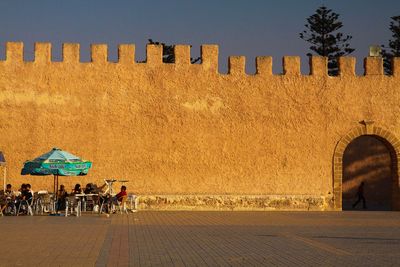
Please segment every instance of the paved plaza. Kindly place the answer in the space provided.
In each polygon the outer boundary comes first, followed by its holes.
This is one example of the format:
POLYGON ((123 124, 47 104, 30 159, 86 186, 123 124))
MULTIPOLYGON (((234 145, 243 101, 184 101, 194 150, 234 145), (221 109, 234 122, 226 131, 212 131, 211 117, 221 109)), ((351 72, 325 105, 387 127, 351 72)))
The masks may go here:
POLYGON ((400 212, 394 212, 171 212, 156 212, 144 211, 126 215, 114 215, 110 217, 86 214, 78 218, 74 217, 30 216, 0 218, 1 234, 0 250, 2 256, 0 266, 190 266, 352 266, 400 266, 400 212))

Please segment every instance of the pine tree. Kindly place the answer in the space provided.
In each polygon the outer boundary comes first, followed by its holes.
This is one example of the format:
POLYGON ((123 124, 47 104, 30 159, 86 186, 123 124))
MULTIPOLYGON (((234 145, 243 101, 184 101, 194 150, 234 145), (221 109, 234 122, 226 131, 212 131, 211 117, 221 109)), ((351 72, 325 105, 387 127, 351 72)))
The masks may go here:
POLYGON ((392 67, 392 63, 393 57, 400 57, 400 16, 395 16, 390 18, 393 20, 390 22, 390 28, 389 28, 392 33, 392 38, 394 38, 389 40, 388 48, 383 45, 382 44, 383 51, 382 49, 382 54, 384 61, 384 67, 385 73, 391 75, 393 72, 392 67), (389 48, 389 51, 385 50, 389 48))
MULTIPOLYGON (((168 45, 164 43, 158 42, 153 41, 152 39, 148 39, 148 44, 162 45, 163 47, 163 62, 166 63, 173 63, 175 62, 174 45, 168 45)), ((197 58, 190 58, 191 63, 193 64, 199 61, 200 61, 201 58, 199 57, 197 58)))
MULTIPOLYGON (((356 49, 350 48, 349 42, 353 37, 349 35, 344 35, 337 31, 343 27, 342 22, 338 20, 340 15, 325 7, 326 6, 321 6, 316 11, 316 13, 307 18, 307 24, 305 24, 306 30, 299 34, 300 38, 311 44, 310 49, 318 55, 323 56, 328 58, 328 71, 329 75, 338 75, 338 57, 344 56, 352 53, 356 49)), ((312 54, 308 52, 307 56, 311 56, 312 54)))

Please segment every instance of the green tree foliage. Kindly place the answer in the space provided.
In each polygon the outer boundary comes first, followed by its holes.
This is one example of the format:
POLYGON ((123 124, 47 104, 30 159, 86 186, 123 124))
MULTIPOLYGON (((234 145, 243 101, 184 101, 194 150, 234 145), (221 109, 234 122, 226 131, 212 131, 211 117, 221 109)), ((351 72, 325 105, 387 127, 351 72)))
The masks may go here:
POLYGON ((400 16, 393 16, 395 17, 391 17, 390 27, 389 28, 392 33, 392 39, 390 39, 387 47, 383 45, 382 46, 382 54, 384 61, 384 69, 386 74, 390 74, 390 76, 393 72, 392 67, 392 63, 393 57, 400 57, 400 16))
MULTIPOLYGON (((148 44, 161 45, 163 46, 163 62, 166 63, 173 63, 175 62, 174 45, 168 45, 164 43, 158 42, 153 41, 152 39, 148 39, 148 44)), ((197 58, 190 58, 191 63, 193 64, 201 60, 201 58, 199 57, 197 58)))
MULTIPOLYGON (((310 48, 315 54, 329 58, 328 59, 328 69, 329 75, 338 75, 338 57, 347 55, 352 53, 355 49, 351 48, 349 42, 353 37, 349 35, 344 35, 337 31, 343 27, 342 21, 339 21, 339 15, 331 10, 326 8, 325 6, 321 6, 315 11, 317 12, 306 19, 308 23, 304 26, 308 29, 299 34, 300 38, 311 44, 310 48)), ((312 54, 308 52, 307 56, 311 56, 312 54)))

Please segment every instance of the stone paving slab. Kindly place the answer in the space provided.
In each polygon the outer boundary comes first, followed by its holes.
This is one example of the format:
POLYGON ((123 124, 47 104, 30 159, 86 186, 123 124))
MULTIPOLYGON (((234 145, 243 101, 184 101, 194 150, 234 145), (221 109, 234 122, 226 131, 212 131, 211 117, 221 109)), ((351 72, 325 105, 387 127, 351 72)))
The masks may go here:
POLYGON ((86 214, 79 218, 42 216, 0 217, 1 240, 0 244, 1 266, 20 266, 24 265, 41 266, 300 266, 400 266, 400 212, 182 212, 153 212, 147 211, 126 215, 116 215, 109 217, 86 214))

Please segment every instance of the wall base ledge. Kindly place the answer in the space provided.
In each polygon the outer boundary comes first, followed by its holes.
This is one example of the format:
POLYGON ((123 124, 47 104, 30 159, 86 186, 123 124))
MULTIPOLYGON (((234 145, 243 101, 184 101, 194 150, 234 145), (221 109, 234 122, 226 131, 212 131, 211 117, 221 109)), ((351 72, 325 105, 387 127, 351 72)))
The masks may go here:
POLYGON ((139 195, 136 200, 138 210, 171 210, 194 211, 329 211, 334 210, 332 197, 319 195, 139 195))

